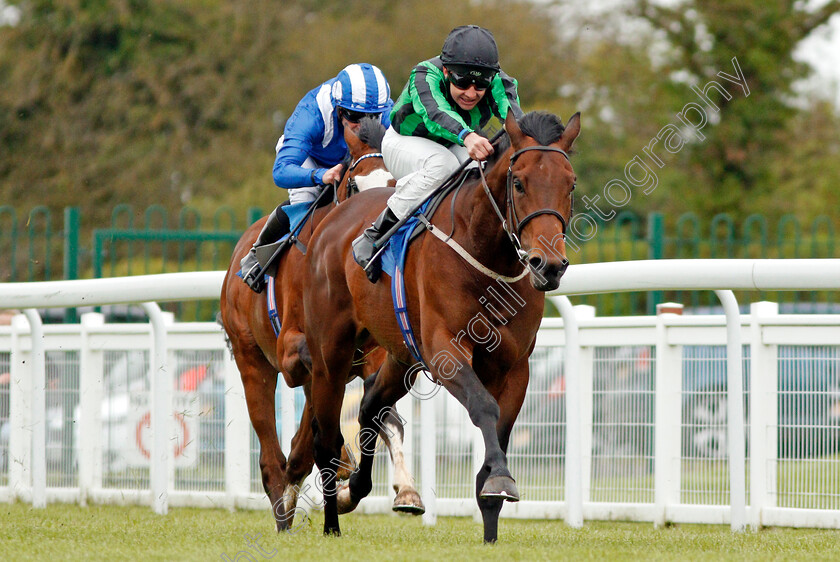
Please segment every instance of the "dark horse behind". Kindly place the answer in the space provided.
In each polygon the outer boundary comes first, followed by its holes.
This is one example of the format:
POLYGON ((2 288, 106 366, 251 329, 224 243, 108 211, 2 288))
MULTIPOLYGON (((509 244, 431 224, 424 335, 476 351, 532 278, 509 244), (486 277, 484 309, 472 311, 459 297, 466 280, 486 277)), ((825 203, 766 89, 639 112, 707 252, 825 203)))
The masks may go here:
MULTIPOLYGON (((407 311, 424 361, 434 380, 445 387, 466 409, 483 436, 486 456, 476 478, 476 497, 484 523, 484 541, 497 540, 498 518, 504 501, 518 501, 519 494, 507 464, 506 451, 511 430, 523 402, 529 378, 529 360, 543 313, 545 292, 556 288, 567 266, 564 237, 571 214, 576 178, 568 154, 580 130, 580 116, 575 114, 565 127, 556 115, 530 112, 518 123, 510 114, 505 123, 506 134, 487 163, 486 179, 475 177, 446 197, 430 220, 431 226, 411 245, 406 259, 405 276, 407 311), (446 244, 453 242, 461 248, 457 251, 446 244)), ((305 333, 313 364, 311 396, 315 420, 315 460, 326 483, 344 445, 338 422, 346 378, 353 363, 353 350, 375 341, 389 352, 380 370, 365 382, 365 393, 360 409, 362 456, 358 469, 350 478, 349 490, 338 490, 334 484, 325 485, 325 534, 339 534, 338 514, 343 503, 354 505, 370 492, 373 449, 375 419, 406 393, 417 372, 395 319, 389 276, 372 285, 352 257, 351 242, 382 209, 390 190, 370 190, 344 203, 321 222, 311 240, 305 292, 305 333)))
MULTIPOLYGON (((292 526, 299 487, 314 465, 309 399, 310 361, 302 329, 303 324, 301 271, 307 258, 296 245, 286 249, 279 261, 275 276, 277 309, 283 327, 277 337, 269 320, 265 294, 257 294, 250 290, 237 275, 241 258, 248 252, 265 222, 263 218, 247 229, 236 246, 223 283, 220 303, 222 320, 243 384, 250 418, 260 443, 260 464, 263 486, 270 500, 278 531, 292 526), (292 442, 292 448, 288 460, 282 453, 277 435, 274 403, 278 372, 282 372, 286 384, 291 387, 303 386, 307 397, 299 428, 292 442)), ((344 135, 352 161, 336 191, 336 203, 347 200, 355 185, 361 192, 371 185, 385 186, 390 176, 385 169, 379 150, 384 129, 377 121, 364 120, 358 135, 347 127, 344 135)), ((397 417, 389 413, 380 422, 381 435, 388 446, 394 463, 395 510, 421 514, 424 509, 404 461, 401 446, 403 428, 397 417)), ((354 367, 347 372, 345 382, 357 376, 366 378, 376 370, 384 359, 384 352, 372 342, 350 351, 354 358, 354 367)), ((315 227, 336 205, 332 203, 317 209, 298 234, 299 241, 306 246, 315 227)), ((336 475, 339 479, 349 477, 353 461, 344 456, 344 470, 336 475)))

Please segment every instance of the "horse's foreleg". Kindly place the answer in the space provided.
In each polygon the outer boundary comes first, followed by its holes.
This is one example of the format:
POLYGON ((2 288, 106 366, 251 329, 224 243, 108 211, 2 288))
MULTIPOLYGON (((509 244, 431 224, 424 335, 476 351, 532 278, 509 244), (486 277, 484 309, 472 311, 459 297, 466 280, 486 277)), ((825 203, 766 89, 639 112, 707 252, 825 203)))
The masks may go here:
POLYGON ((396 407, 392 406, 384 420, 384 426, 380 431, 380 435, 388 448, 394 467, 394 482, 393 487, 396 495, 392 507, 394 511, 419 515, 425 513, 425 508, 421 498, 414 485, 414 481, 405 459, 403 447, 404 439, 404 421, 396 411, 396 407))
POLYGON ((312 397, 314 458, 320 472, 324 499, 324 534, 340 536, 337 500, 337 473, 340 466, 341 451, 344 443, 340 428, 340 416, 347 376, 349 372, 352 359, 352 352, 345 358, 338 347, 338 351, 330 358, 335 360, 328 369, 321 356, 313 356, 312 397))
POLYGON ((276 429, 275 407, 274 400, 278 373, 263 359, 264 365, 244 365, 245 361, 237 361, 240 371, 245 393, 250 419, 260 443, 260 464, 263 486, 272 506, 278 531, 288 529, 290 522, 284 518, 281 507, 284 503, 283 494, 286 482, 285 477, 286 459, 281 450, 276 429))
MULTIPOLYGON (((524 400, 528 382, 529 373, 526 359, 524 364, 511 371, 505 379, 505 385, 494 394, 498 401, 500 413, 497 425, 497 433, 501 449, 506 454, 512 428, 524 400)), ((478 505, 484 525, 484 539, 486 543, 496 542, 498 534, 498 520, 505 498, 483 495, 491 469, 486 464, 481 467, 476 477, 476 496, 478 505)))
POLYGON ((312 416, 309 397, 307 395, 298 430, 292 440, 290 451, 286 466, 286 486, 283 496, 284 501, 282 517, 291 528, 297 509, 298 496, 306 490, 301 490, 302 483, 311 471, 314 464, 313 449, 312 416))
POLYGON ((401 447, 403 431, 402 422, 394 412, 392 405, 408 391, 402 383, 405 367, 394 360, 389 355, 381 367, 380 371, 366 380, 364 396, 360 405, 359 418, 360 427, 359 440, 361 459, 358 468, 351 476, 348 488, 341 491, 339 498, 339 506, 342 511, 349 511, 355 508, 361 500, 369 494, 372 488, 371 476, 377 435, 381 435, 389 446, 396 469, 395 476, 400 484, 398 491, 404 494, 395 502, 395 506, 408 506, 407 511, 422 512, 423 508, 419 496, 413 488, 410 476, 407 472, 401 447))
MULTIPOLYGON (((519 501, 519 494, 514 481, 508 469, 506 456, 500 445, 497 425, 500 415, 500 408, 498 402, 482 383, 470 365, 456 361, 446 361, 438 366, 432 365, 435 377, 466 409, 473 424, 481 431, 485 447, 485 456, 482 469, 489 472, 479 495, 488 498, 497 498, 509 501, 519 501)), ((461 357, 461 351, 450 348, 453 339, 442 331, 429 338, 433 343, 438 342, 441 346, 431 348, 441 350, 435 357, 445 355, 451 358, 461 357)))
MULTIPOLYGON (((394 489, 396 494, 392 508, 395 511, 421 515, 425 510, 422 500, 414 485, 414 480, 407 466, 403 450, 404 428, 404 421, 396 411, 395 402, 404 396, 407 390, 403 381, 405 368, 395 363, 365 382, 365 394, 360 412, 360 424, 369 428, 375 426, 388 449, 394 466, 394 489)), ((357 477, 359 484, 365 480, 370 481, 370 474, 372 470, 373 450, 369 450, 370 455, 360 466, 357 477)), ((353 495, 360 496, 358 483, 353 495)), ((347 500, 352 501, 348 489, 347 500)), ((353 483, 351 476, 351 488, 353 483)))
POLYGON ((482 433, 485 446, 485 455, 483 467, 490 471, 481 495, 487 497, 497 497, 511 501, 518 501, 518 492, 507 466, 506 456, 500 446, 496 428, 500 412, 499 405, 490 393, 486 390, 470 367, 465 365, 451 378, 442 380, 444 387, 465 407, 472 422, 482 433))
POLYGON ((342 380, 340 385, 334 385, 332 391, 323 392, 321 388, 314 387, 314 392, 328 395, 321 404, 316 397, 312 424, 314 440, 314 458, 320 472, 324 502, 324 534, 340 536, 337 500, 337 470, 344 441, 340 431, 340 409, 343 398, 344 385, 342 380))

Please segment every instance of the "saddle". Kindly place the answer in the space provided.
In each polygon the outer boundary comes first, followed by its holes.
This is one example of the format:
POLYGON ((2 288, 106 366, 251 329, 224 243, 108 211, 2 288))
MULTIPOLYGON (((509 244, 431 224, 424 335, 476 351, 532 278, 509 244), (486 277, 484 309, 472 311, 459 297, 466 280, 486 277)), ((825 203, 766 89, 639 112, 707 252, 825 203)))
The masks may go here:
MULTIPOLYGON (((294 244, 304 256, 308 248, 297 237, 316 209, 333 203, 337 201, 335 186, 326 186, 320 193, 314 202, 310 203, 305 202, 287 205, 283 207, 284 211, 289 218, 290 226, 290 232, 283 236, 277 241, 255 247, 256 256, 261 268, 261 272, 265 278, 273 278, 276 274, 279 261, 286 249, 294 244)), ((243 275, 240 270, 239 276, 243 275)))
MULTIPOLYGON (((433 216, 445 198, 451 193, 460 189, 468 178, 478 175, 478 167, 461 167, 439 187, 410 212, 408 216, 400 221, 385 234, 379 243, 380 249, 376 256, 383 257, 388 256, 391 238, 398 232, 408 232, 408 245, 426 229, 426 225, 433 216), (403 228, 407 225, 411 225, 411 229, 403 228)), ((383 262, 383 269, 387 270, 383 262)), ((471 162, 467 161, 465 165, 471 162)))
MULTIPOLYGON (((443 199, 453 191, 457 191, 471 175, 478 173, 478 168, 470 165, 473 161, 469 159, 460 164, 459 168, 403 219, 390 229, 379 241, 380 250, 374 257, 375 261, 389 245, 388 240, 407 223, 416 217, 423 217, 424 224, 416 224, 409 238, 409 242, 417 237, 439 206, 443 199)), ((489 141, 494 144, 504 135, 504 129, 500 129, 489 141)))

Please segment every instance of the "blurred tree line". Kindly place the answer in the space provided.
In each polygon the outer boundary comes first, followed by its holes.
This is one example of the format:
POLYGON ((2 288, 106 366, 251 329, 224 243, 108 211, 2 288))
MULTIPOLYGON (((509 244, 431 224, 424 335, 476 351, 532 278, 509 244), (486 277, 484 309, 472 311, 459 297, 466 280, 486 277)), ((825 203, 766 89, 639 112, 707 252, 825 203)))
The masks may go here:
POLYGON ((640 0, 595 18, 580 14, 570 0, 534 4, 510 0, 342 0, 232 1, 216 0, 28 0, 5 2, 21 9, 20 23, 0 29, 0 198, 23 212, 38 203, 53 207, 80 206, 86 223, 107 224, 113 206, 128 202, 139 208, 155 203, 174 209, 186 203, 209 212, 221 205, 270 208, 287 196, 270 179, 275 145, 283 124, 302 95, 352 62, 370 62, 383 68, 396 99, 414 63, 438 54, 445 35, 453 26, 473 22, 491 29, 499 43, 503 68, 518 79, 525 110, 547 109, 566 119, 578 109, 583 112, 583 130, 575 163, 581 194, 599 195, 612 178, 627 181, 624 168, 638 155, 657 177, 657 187, 645 196, 637 189, 623 207, 634 211, 764 213, 774 217, 790 211, 805 219, 838 208, 840 116, 830 101, 796 94, 791 86, 809 70, 791 56, 798 43, 840 9, 836 0, 817 10, 793 0, 693 0, 664 6, 640 0), (732 96, 728 101, 712 90, 719 111, 708 110, 701 141, 677 116, 710 79, 725 85, 732 96), (685 145, 673 154, 663 150, 663 139, 653 148, 662 161, 656 164, 644 151, 667 124, 675 124, 685 145), (750 96, 717 73, 736 74, 731 60, 736 57, 750 96))

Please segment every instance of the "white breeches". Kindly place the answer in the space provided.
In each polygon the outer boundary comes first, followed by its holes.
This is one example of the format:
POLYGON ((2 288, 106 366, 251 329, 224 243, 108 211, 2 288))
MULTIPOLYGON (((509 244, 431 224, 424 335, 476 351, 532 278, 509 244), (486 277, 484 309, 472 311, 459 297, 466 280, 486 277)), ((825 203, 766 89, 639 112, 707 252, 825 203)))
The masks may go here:
POLYGON ((427 138, 400 135, 391 127, 386 131, 382 143, 382 152, 386 167, 397 180, 396 191, 388 200, 387 204, 398 218, 403 218, 461 165, 469 156, 466 148, 458 145, 447 148, 427 138))
MULTIPOLYGON (((322 188, 319 186, 314 186, 310 187, 302 187, 289 189, 289 198, 290 204, 303 203, 309 203, 315 201, 322 188)), ((313 169, 316 166, 312 166, 313 169)))

